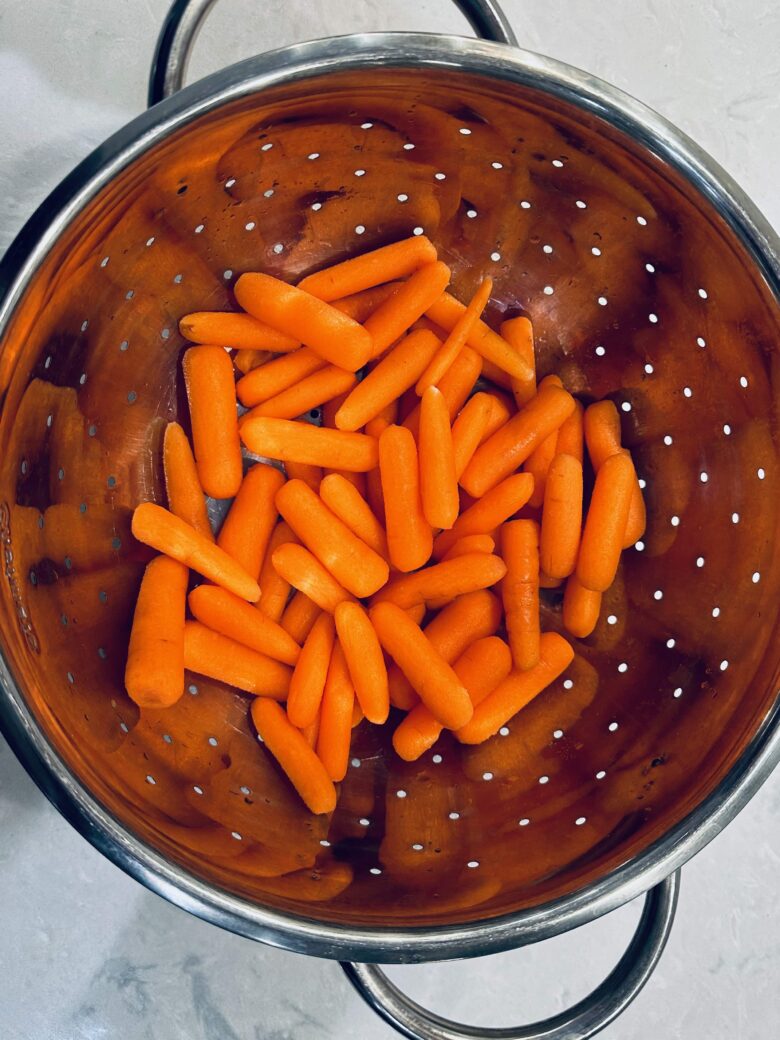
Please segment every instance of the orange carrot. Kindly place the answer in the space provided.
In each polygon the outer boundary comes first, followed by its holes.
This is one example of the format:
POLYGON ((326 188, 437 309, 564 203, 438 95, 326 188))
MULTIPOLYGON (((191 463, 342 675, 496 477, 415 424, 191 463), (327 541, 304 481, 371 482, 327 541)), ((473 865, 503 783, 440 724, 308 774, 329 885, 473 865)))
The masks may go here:
POLYGON ((300 479, 316 492, 319 492, 320 487, 323 476, 323 467, 297 462, 288 461, 284 464, 286 473, 289 479, 300 479))
MULTIPOLYGON (((511 346, 482 321, 478 320, 473 327, 466 341, 470 347, 508 373, 519 378, 528 378, 530 365, 511 346)), ((446 331, 451 332, 466 310, 466 306, 448 293, 444 293, 436 301, 426 309, 426 316, 446 331)))
POLYGON ((419 455, 420 487, 424 516, 432 528, 450 529, 457 519, 459 508, 459 499, 450 423, 446 403, 440 390, 435 386, 429 386, 422 397, 421 404, 419 438, 419 455))
POLYGON ((418 395, 422 397, 427 388, 437 385, 460 353, 486 305, 491 295, 493 284, 492 278, 488 276, 483 279, 477 291, 441 346, 418 380, 415 388, 418 395))
POLYGON ((382 485, 389 556, 394 567, 406 573, 422 566, 430 557, 433 541, 431 528, 423 513, 420 487, 417 448, 412 434, 402 426, 388 426, 379 438, 379 466, 382 485))
POLYGON ((442 558, 443 561, 455 558, 468 553, 480 552, 489 554, 494 552, 495 546, 494 539, 488 534, 471 534, 463 537, 457 540, 442 558))
POLYGON ((323 694, 320 716, 320 725, 317 743, 317 755, 332 780, 339 781, 344 778, 348 765, 354 701, 355 695, 343 651, 338 641, 334 645, 323 694))
POLYGON ((198 476, 194 457, 188 440, 181 426, 173 422, 166 426, 163 445, 163 463, 169 510, 212 542, 214 537, 208 517, 205 499, 198 476))
POLYGON ((583 459, 583 446, 584 430, 583 426, 584 410, 580 402, 576 400, 574 410, 559 428, 557 436, 556 449, 556 454, 565 454, 575 457, 582 465, 583 459))
POLYGON ((481 444, 508 422, 511 417, 515 414, 515 410, 511 403, 511 400, 504 395, 499 391, 494 390, 487 395, 491 406, 491 410, 486 429, 481 444))
POLYGON ((300 288, 325 301, 333 301, 412 274, 420 267, 435 262, 437 258, 436 249, 426 236, 421 235, 408 238, 374 250, 347 260, 308 276, 299 283, 300 288))
POLYGON ((196 346, 188 349, 184 354, 183 371, 189 404, 194 450, 200 483, 206 494, 215 498, 227 498, 236 495, 242 479, 242 461, 237 419, 235 386, 231 361, 223 348, 215 346, 196 346))
POLYGON ((305 594, 323 610, 334 614, 337 605, 351 596, 309 550, 297 544, 283 544, 272 553, 273 566, 278 575, 290 585, 305 594))
POLYGON ((355 375, 333 365, 329 365, 316 371, 293 386, 256 406, 241 419, 242 423, 257 417, 266 416, 284 419, 292 419, 320 406, 324 402, 350 390, 357 382, 355 375))
POLYGON ((374 438, 358 433, 316 427, 310 424, 282 419, 262 417, 245 421, 241 427, 241 438, 252 452, 263 457, 303 463, 354 472, 365 472, 375 467, 378 461, 377 444, 374 438))
POLYGON ((323 479, 320 488, 320 496, 328 508, 359 538, 384 559, 388 558, 387 538, 384 529, 377 519, 365 499, 351 483, 340 474, 332 473, 323 479))
POLYGON ((450 279, 450 270, 443 262, 435 261, 418 268, 402 286, 370 315, 363 327, 370 335, 373 342, 373 350, 371 356, 376 357, 380 355, 412 325, 444 291, 450 279))
POLYGON ((290 595, 290 584, 274 567, 273 556, 279 546, 298 541, 291 528, 281 519, 271 533, 260 573, 260 599, 257 605, 258 610, 273 621, 280 621, 290 595))
POLYGON ((197 621, 186 621, 184 628, 184 664, 187 669, 253 694, 282 701, 287 697, 292 671, 289 667, 226 636, 214 631, 197 621))
POLYGON ((327 362, 310 348, 300 348, 294 352, 275 359, 259 368, 255 368, 237 382, 236 390, 239 401, 246 407, 252 407, 273 398, 294 386, 301 380, 326 367, 327 362))
POLYGON ((452 426, 452 436, 456 475, 459 480, 471 458, 484 437, 493 408, 493 404, 488 394, 480 392, 472 396, 455 420, 452 426))
POLYGON ((391 603, 379 603, 370 609, 370 617, 382 645, 401 669, 433 716, 445 727, 457 728, 467 723, 474 711, 467 691, 445 659, 439 654, 425 635, 402 609, 391 603))
POLYGON ((548 385, 540 388, 538 393, 523 409, 479 447, 473 456, 461 479, 461 483, 468 493, 475 497, 480 497, 523 463, 541 442, 558 428, 574 409, 574 400, 568 392, 556 385, 548 385))
POLYGON ((518 520, 503 525, 501 531, 501 542, 507 573, 502 585, 502 594, 508 636, 515 668, 524 671, 537 665, 540 657, 539 574, 539 526, 532 520, 518 520))
POLYGON ((351 724, 351 728, 354 729, 362 722, 365 716, 356 695, 353 701, 353 707, 351 724))
POLYGON ((339 429, 353 431, 358 429, 376 416, 415 382, 424 367, 440 346, 440 341, 430 332, 420 330, 409 334, 390 350, 357 386, 351 392, 336 414, 335 421, 339 429))
POLYGON ((182 695, 184 688, 184 640, 185 606, 188 571, 186 566, 165 556, 157 556, 146 567, 136 603, 129 643, 125 673, 125 685, 130 698, 142 708, 164 708, 172 706, 182 695))
POLYGON ((182 318, 179 323, 179 329, 183 337, 196 343, 215 345, 243 350, 270 351, 276 353, 286 353, 297 349, 300 345, 300 341, 282 333, 247 314, 226 312, 195 312, 182 318))
POLYGON ((318 738, 320 719, 320 713, 318 712, 313 722, 300 731, 311 749, 315 751, 318 738))
MULTIPOLYGON (((366 497, 375 516, 384 529, 385 519, 384 499, 382 489, 380 468, 378 466, 366 473, 366 497)), ((394 424, 397 418, 398 402, 394 402, 392 415, 385 410, 366 424, 365 433, 375 438, 378 442, 381 435, 388 426, 394 424)))
POLYGON ((511 386, 518 409, 524 407, 533 397, 537 393, 535 367, 535 356, 532 323, 525 317, 518 317, 503 322, 499 328, 502 336, 522 359, 527 364, 528 372, 526 376, 512 376, 511 386))
POLYGON ((235 287, 236 298, 241 306, 253 316, 260 316, 273 327, 310 347, 327 361, 353 372, 362 367, 371 355, 371 339, 366 330, 344 314, 308 293, 264 273, 247 273, 240 276, 235 287))
POLYGON ((587 589, 578 580, 576 574, 572 574, 567 581, 563 599, 562 614, 563 623, 567 630, 574 636, 578 638, 584 638, 590 635, 596 626, 601 609, 602 593, 587 589))
POLYGON ((305 483, 293 480, 287 482, 279 491, 276 498, 277 508, 301 541, 330 572, 341 585, 358 597, 370 596, 386 583, 389 572, 387 562, 351 531, 305 483))
POLYGON ((390 704, 399 710, 408 711, 420 703, 419 698, 406 678, 397 665, 391 664, 388 670, 388 683, 390 704))
POLYGON ((511 391, 513 378, 509 374, 487 359, 482 358, 482 377, 496 386, 511 391))
POLYGON ((136 507, 132 520, 132 532, 136 539, 188 566, 210 580, 244 599, 254 602, 259 598, 260 590, 256 580, 225 552, 172 513, 154 503, 146 502, 136 507))
POLYGON ((281 626, 264 615, 254 607, 223 589, 210 585, 201 585, 192 590, 188 598, 190 610, 196 619, 209 628, 269 657, 290 665, 296 664, 301 648, 281 626))
POLYGON ((539 572, 539 582, 540 588, 550 589, 551 588, 558 588, 563 584, 563 580, 559 578, 554 578, 546 574, 542 571, 539 572))
MULTIPOLYGON (((605 460, 621 450, 620 417, 613 403, 605 400, 592 405, 584 413, 584 432, 589 454, 594 471, 598 471, 605 460)), ((643 535, 646 525, 646 511, 641 489, 637 481, 633 490, 623 548, 633 545, 643 535)))
POLYGON ((496 556, 473 552, 411 574, 404 575, 390 582, 379 591, 373 602, 391 602, 403 608, 410 607, 417 603, 440 599, 448 600, 493 585, 504 577, 506 568, 502 560, 496 556))
POLYGON ((283 709, 272 701, 259 697, 251 705, 252 720, 265 746, 279 763, 309 810, 316 814, 330 813, 335 809, 337 798, 335 788, 323 765, 303 735, 290 722, 283 709))
POLYGON ((416 624, 421 625, 427 611, 426 605, 424 603, 420 603, 408 608, 405 608, 408 615, 416 624))
POLYGON ((258 578, 277 517, 275 494, 284 483, 284 475, 274 467, 257 463, 248 471, 224 521, 217 540, 217 545, 234 559, 252 576, 258 578))
POLYGON ((270 351, 260 350, 240 349, 234 354, 232 359, 235 367, 242 375, 246 375, 251 371, 264 365, 272 359, 275 355, 270 351))
POLYGON ((533 477, 533 491, 528 503, 533 509, 542 507, 544 500, 548 473, 556 452, 558 436, 558 431, 554 431, 545 438, 524 462, 523 471, 533 477))
POLYGON ((443 532, 435 539, 433 555, 437 559, 442 559, 449 551, 456 541, 468 535, 486 534, 493 531, 524 506, 528 501, 533 488, 533 481, 530 475, 523 473, 508 477, 485 494, 485 496, 463 511, 450 531, 443 532))
MULTIPOLYGON (((466 346, 439 383, 439 388, 446 400, 451 421, 453 421, 469 396, 481 371, 481 361, 480 354, 466 346)), ((411 430, 414 435, 418 434, 420 407, 418 403, 403 421, 403 425, 411 430)))
POLYGON ((291 723, 301 729, 306 728, 315 720, 319 712, 334 644, 335 630, 333 619, 329 613, 321 612, 304 644, 290 682, 287 711, 291 723))
POLYGON ((539 543, 539 557, 541 569, 551 577, 563 578, 573 573, 576 565, 581 533, 583 505, 583 479, 582 464, 576 457, 566 454, 557 454, 552 462, 547 477, 539 543))
POLYGON ((396 280, 343 298, 331 301, 331 305, 357 322, 362 323, 376 310, 378 306, 391 296, 399 287, 401 283, 396 280))
POLYGON ((458 740, 467 744, 478 744, 492 736, 520 710, 551 683, 568 667, 575 655, 571 647, 558 633, 548 632, 541 635, 539 664, 525 672, 514 671, 504 680, 475 708, 471 721, 455 733, 458 740))
MULTIPOLYGON (((467 690, 474 707, 481 703, 510 672, 513 658, 505 642, 493 635, 473 642, 453 664, 453 670, 460 681, 467 690)), ((418 704, 405 718, 396 729, 393 735, 393 746, 397 754, 406 761, 415 761, 436 742, 443 728, 424 704, 418 704)))
POLYGON ((387 671, 381 647, 372 623, 363 607, 355 602, 344 602, 335 609, 335 621, 338 638, 344 654, 360 708, 370 723, 381 724, 386 721, 389 711, 389 695, 387 671))
POLYGON ((296 592, 285 609, 280 622, 281 626, 292 638, 298 645, 303 645, 317 619, 321 613, 321 608, 301 592, 296 592))
POLYGON ((593 490, 582 535, 576 572, 579 582, 592 591, 604 592, 613 582, 617 569, 625 535, 633 490, 636 480, 636 475, 629 453, 622 451, 605 460, 597 472, 593 490))

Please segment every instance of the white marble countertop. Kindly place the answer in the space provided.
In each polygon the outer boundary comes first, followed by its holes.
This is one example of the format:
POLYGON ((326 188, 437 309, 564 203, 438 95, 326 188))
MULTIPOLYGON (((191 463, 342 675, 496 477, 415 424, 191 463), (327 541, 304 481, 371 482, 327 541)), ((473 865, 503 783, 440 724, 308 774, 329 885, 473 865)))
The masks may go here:
MULTIPOLYGON (((48 804, 0 738, 0 1036, 5 1040, 312 1040, 331 1037, 382 1040, 395 1035, 363 1006, 335 965, 259 946, 209 926, 146 891, 94 851, 48 804)), ((745 188, 776 227, 780 225, 777 171, 780 166, 780 8, 769 0, 583 0, 503 0, 522 43, 603 76, 656 108, 703 144, 745 188)), ((144 105, 147 68, 167 0, 4 0, 0 8, 0 252, 6 247, 29 213, 73 164, 144 105)), ((654 979, 624 1016, 602 1034, 606 1040, 693 1039, 765 1040, 780 1035, 778 877, 780 862, 780 776, 775 775, 734 823, 684 870, 680 907, 671 940, 654 979)), ((534 948, 468 962, 391 969, 391 975, 418 1000, 464 1021, 492 1026, 531 1020, 559 1010, 584 995, 607 973, 624 948, 639 912, 631 905, 581 930, 534 948)), ((192 69, 193 78, 247 55, 294 40, 358 30, 464 31, 464 22, 447 0, 305 4, 296 0, 224 0, 201 35, 192 69)))

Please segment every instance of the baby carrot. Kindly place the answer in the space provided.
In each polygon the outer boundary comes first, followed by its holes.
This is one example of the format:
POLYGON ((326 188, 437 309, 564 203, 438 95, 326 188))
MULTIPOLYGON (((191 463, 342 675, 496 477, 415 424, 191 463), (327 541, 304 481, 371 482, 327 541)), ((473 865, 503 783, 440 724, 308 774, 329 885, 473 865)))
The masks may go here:
POLYGON ((362 323, 376 310, 378 306, 391 296, 399 287, 401 283, 397 280, 382 285, 331 301, 331 305, 357 322, 362 323))
POLYGON ((340 602, 351 598, 350 593, 346 591, 308 549, 298 544, 282 544, 274 551, 272 557, 274 569, 285 582, 306 595, 323 610, 332 614, 340 602))
POLYGON ((541 635, 539 664, 524 672, 514 671, 505 679, 476 707, 469 723, 455 733, 458 740, 467 744, 478 744, 492 736, 511 718, 559 676, 573 660, 574 652, 570 645, 557 633, 547 632, 541 635))
POLYGON ((583 426, 584 410, 582 405, 579 401, 575 401, 575 409, 559 428, 557 436, 556 449, 556 454, 565 454, 575 457, 582 465, 583 459, 583 447, 584 431, 583 426))
MULTIPOLYGON (((588 407, 584 417, 584 432, 589 455, 594 471, 598 471, 605 460, 621 450, 620 417, 613 402, 604 400, 588 407)), ((646 524, 646 510, 641 490, 637 480, 633 489, 623 548, 633 545, 644 532, 646 524)))
POLYGON ((450 421, 445 400, 439 389, 432 385, 425 390, 421 402, 419 440, 420 489, 424 515, 431 527, 445 529, 451 528, 457 519, 459 508, 458 485, 456 475, 450 421))
POLYGON ((184 688, 184 640, 185 606, 188 571, 186 566, 165 556, 157 556, 146 567, 136 603, 129 644, 125 674, 125 685, 130 698, 142 708, 164 708, 172 706, 182 695, 184 688))
POLYGON ((227 312, 195 312, 182 318, 179 323, 179 329, 183 337, 196 343, 215 345, 243 350, 270 351, 276 353, 285 353, 296 350, 300 345, 300 341, 274 329, 248 314, 227 312))
POLYGON ((303 463, 354 472, 364 472, 376 467, 378 459, 376 440, 363 434, 316 427, 308 423, 265 417, 246 420, 241 426, 241 438, 252 452, 263 457, 303 463))
POLYGON ((264 416, 286 419, 292 419, 351 389, 357 382, 355 375, 333 365, 329 365, 315 372, 292 387, 256 406, 241 419, 242 423, 253 418, 264 416))
POLYGON ((479 287, 461 316, 416 383, 416 392, 421 398, 428 387, 437 385, 462 350, 477 321, 488 302, 492 292, 493 282, 489 276, 483 279, 479 287))
POLYGON ((381 647, 375 630, 364 608, 359 603, 345 602, 338 605, 335 612, 335 623, 339 641, 344 654, 360 708, 370 723, 381 724, 386 721, 389 711, 389 695, 387 671, 381 647))
POLYGON ((214 538, 208 517, 205 499, 198 476, 195 461, 190 444, 181 426, 173 422, 166 427, 163 445, 163 463, 169 510, 212 542, 214 538))
POLYGON ((136 539, 186 565, 220 586, 251 602, 259 598, 260 590, 256 580, 225 552, 172 513, 154 503, 146 502, 136 507, 132 520, 132 532, 136 539))
POLYGON ((403 575, 383 587, 375 598, 374 602, 391 602, 403 608, 410 607, 417 603, 440 599, 448 600, 495 584, 503 578, 506 572, 505 564, 498 556, 481 553, 470 553, 435 565, 411 574, 403 575))
POLYGON ((321 612, 304 644, 290 682, 287 710, 288 716, 293 725, 303 729, 315 720, 319 712, 334 643, 335 629, 332 615, 321 612))
POLYGON ((258 463, 249 469, 224 521, 217 540, 217 545, 231 556, 253 577, 259 576, 268 545, 278 515, 275 503, 275 494, 285 481, 284 475, 274 467, 258 463))
POLYGON ((389 573, 387 562, 351 531, 305 483, 293 480, 286 483, 277 494, 276 503, 280 512, 301 541, 330 572, 341 585, 358 597, 370 596, 386 583, 389 573))
POLYGON ((482 377, 496 386, 508 390, 512 390, 512 377, 506 372, 487 359, 482 358, 482 377))
POLYGON ((440 342, 431 332, 421 330, 410 333, 389 351, 351 392, 336 414, 335 422, 338 429, 353 431, 358 429, 376 416, 415 382, 424 367, 440 346, 440 342))
POLYGON ((577 578, 576 574, 572 574, 567 580, 563 598, 562 615, 563 623, 570 634, 578 638, 585 638, 591 634, 597 623, 601 609, 602 593, 589 590, 582 585, 577 578))
POLYGON ((471 717, 473 709, 468 693, 451 667, 435 649, 428 638, 401 608, 392 603, 383 602, 371 608, 370 617, 382 645, 401 669, 433 716, 444 726, 455 728, 465 725, 471 717))
POLYGON ((323 502, 353 533, 384 559, 388 559, 388 548, 386 535, 384 529, 359 491, 346 479, 341 474, 331 473, 322 480, 319 491, 323 502))
POLYGON ((312 350, 305 347, 271 361, 259 368, 255 368, 238 381, 236 388, 238 399, 245 407, 252 407, 273 398, 294 386, 304 379, 326 366, 327 362, 312 350))
POLYGON ((573 573, 576 565, 581 533, 583 505, 583 480, 582 463, 576 458, 567 454, 557 454, 553 460, 547 476, 539 545, 539 554, 541 569, 552 578, 563 578, 573 573))
POLYGON ((478 448, 461 478, 461 484, 470 495, 479 498, 525 461, 544 439, 557 430, 574 409, 574 399, 567 391, 555 385, 548 385, 540 388, 538 393, 523 409, 478 448))
POLYGON ((418 268, 398 290, 369 316, 363 327, 370 335, 373 342, 373 350, 371 356, 376 357, 380 355, 412 325, 444 291, 450 279, 450 270, 443 262, 435 261, 418 268))
POLYGON ((493 391, 487 395, 491 406, 491 410, 486 429, 481 443, 483 443, 499 429, 506 424, 515 413, 515 408, 510 406, 510 400, 508 399, 498 391, 493 391))
POLYGON ((442 558, 443 561, 451 559, 468 553, 481 552, 488 553, 493 553, 495 548, 495 543, 493 538, 487 534, 471 534, 463 537, 457 540, 442 558))
POLYGON ((365 716, 356 695, 353 701, 353 707, 351 724, 351 728, 354 729, 362 722, 365 716))
POLYGON ((379 437, 379 466, 385 510, 385 518, 389 556, 394 567, 405 572, 416 570, 430 559, 433 541, 431 527, 424 515, 421 498, 417 449, 413 435, 404 427, 391 425, 379 437))
POLYGON ((331 301, 348 296, 393 280, 404 278, 414 273, 418 268, 436 261, 437 255, 435 247, 425 235, 407 238, 347 260, 308 276, 299 283, 300 288, 325 301, 331 301))
POLYGON ((455 420, 452 426, 452 436, 456 475, 459 479, 484 436, 493 408, 492 402, 488 394, 480 391, 471 397, 455 420))
POLYGON ((354 690, 341 646, 337 640, 334 645, 323 694, 320 715, 320 724, 316 752, 331 780, 339 781, 344 778, 348 764, 354 702, 355 698, 354 690))
POLYGON ((510 476, 494 487, 472 505, 461 513, 452 529, 441 533, 435 540, 433 554, 436 559, 442 559, 457 541, 467 535, 486 534, 493 531, 524 506, 528 501, 533 488, 533 480, 529 474, 523 473, 510 476))
POLYGON ((366 330, 344 314, 311 294, 264 273, 245 273, 239 277, 235 287, 236 298, 241 306, 253 316, 260 316, 273 327, 308 346, 327 361, 353 372, 362 367, 372 354, 371 339, 366 330))
POLYGON ((216 346, 198 346, 189 348, 184 354, 183 371, 189 405, 195 458, 201 485, 206 494, 215 498, 229 498, 237 493, 242 477, 242 460, 237 420, 235 387, 232 364, 224 349, 216 346))
POLYGON ((320 713, 318 712, 313 722, 301 730, 301 732, 308 745, 312 750, 316 749, 319 731, 320 713))
MULTIPOLYGON (((505 642, 494 635, 473 642, 453 664, 453 671, 468 692, 473 706, 477 706, 510 672, 512 665, 512 656, 505 642)), ((415 761, 436 742, 443 728, 424 704, 419 704, 412 709, 395 730, 392 739, 394 750, 404 761, 415 761)))
POLYGON ((549 436, 545 438, 531 454, 525 462, 523 468, 524 472, 532 476, 534 482, 533 491, 527 503, 534 508, 540 508, 544 501, 548 473, 556 452, 558 436, 558 431, 553 431, 549 436))
POLYGON ((309 465, 304 463, 292 462, 288 460, 284 465, 286 473, 289 479, 300 479, 316 492, 319 492, 320 487, 323 476, 323 471, 322 467, 309 465))
POLYGON ((550 589, 551 588, 558 588, 563 584, 563 580, 559 578, 554 578, 546 574, 542 571, 539 572, 539 582, 540 588, 550 589))
POLYGON ((274 355, 272 351, 260 350, 241 349, 234 354, 232 359, 235 367, 242 375, 246 375, 251 371, 264 365, 272 359, 274 355))
MULTIPOLYGON (((483 321, 478 319, 467 338, 467 344, 481 355, 511 375, 521 378, 529 378, 529 365, 515 350, 483 321)), ((432 304, 426 310, 426 316, 447 332, 451 332, 466 310, 466 306, 450 294, 445 292, 432 304)))
MULTIPOLYGON (((366 473, 366 498, 375 516, 384 529, 385 519, 384 499, 382 489, 380 468, 378 466, 366 473)), ((388 426, 396 422, 398 410, 398 402, 393 402, 392 415, 385 410, 366 424, 365 429, 366 434, 375 438, 378 442, 381 435, 388 426)))
POLYGON ((420 703, 419 698, 409 682, 396 664, 391 664, 388 670, 388 683, 390 704, 399 710, 408 711, 420 703))
POLYGON ((502 584, 502 593, 507 631, 515 668, 524 671, 538 664, 540 655, 539 574, 539 526, 532 520, 518 520, 503 525, 501 529, 501 542, 507 574, 502 584))
POLYGON ((184 629, 184 660, 185 668, 255 695, 284 701, 287 697, 292 670, 287 666, 228 637, 212 630, 197 621, 186 621, 184 629))
POLYGON ((518 409, 524 407, 537 392, 535 368, 535 356, 532 323, 525 317, 517 317, 503 322, 500 327, 501 335, 524 361, 528 368, 528 373, 524 376, 512 375, 511 386, 518 409))
POLYGON ((604 461, 597 473, 582 535, 576 571, 577 577, 581 584, 592 591, 605 592, 613 582, 617 569, 625 535, 633 489, 636 482, 636 474, 629 454, 623 450, 604 461))
POLYGON ((304 594, 296 591, 283 613, 280 622, 281 627, 286 631, 297 644, 303 645, 317 619, 321 613, 321 608, 304 594))
POLYGON ((316 814, 330 813, 335 809, 337 798, 335 788, 323 765, 303 735, 290 722, 283 709, 272 701, 259 697, 251 705, 252 720, 267 749, 279 763, 309 810, 316 814))
POLYGON ((290 592, 290 583, 279 573, 274 565, 273 556, 278 548, 289 543, 297 543, 298 540, 288 524, 280 520, 272 531, 261 569, 259 581, 261 596, 256 608, 267 617, 276 622, 280 621, 287 604, 290 592))
MULTIPOLYGON (((450 420, 453 421, 469 396, 481 371, 481 357, 477 352, 465 346, 439 383, 439 389, 447 402, 450 420)), ((414 435, 418 434, 420 409, 419 402, 403 420, 403 425, 411 430, 414 435)))
POLYGON ((300 652, 300 647, 281 626, 251 605, 223 589, 212 585, 201 585, 192 590, 188 598, 190 610, 196 619, 209 628, 269 657, 289 665, 295 665, 300 652))

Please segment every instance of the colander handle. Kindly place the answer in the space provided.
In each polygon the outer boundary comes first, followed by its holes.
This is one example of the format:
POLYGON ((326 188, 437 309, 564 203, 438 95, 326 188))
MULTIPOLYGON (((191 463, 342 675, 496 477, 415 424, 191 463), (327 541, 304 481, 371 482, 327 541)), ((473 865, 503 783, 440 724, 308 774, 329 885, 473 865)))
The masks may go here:
POLYGON ((487 1028, 462 1025, 441 1017, 417 1004, 397 988, 376 964, 343 963, 342 967, 350 981, 370 1007, 401 1034, 413 1040, 586 1040, 599 1032, 622 1013, 642 989, 654 970, 669 936, 675 913, 679 888, 679 871, 647 893, 641 918, 629 946, 613 971, 592 993, 568 1010, 537 1023, 518 1027, 487 1028))
MULTIPOLYGON (((148 103, 150 107, 182 88, 190 55, 199 31, 207 15, 217 0, 173 0, 159 35, 150 73, 148 92, 148 103)), ((453 0, 471 25, 478 37, 495 42, 516 46, 517 39, 504 13, 496 0, 453 0)))

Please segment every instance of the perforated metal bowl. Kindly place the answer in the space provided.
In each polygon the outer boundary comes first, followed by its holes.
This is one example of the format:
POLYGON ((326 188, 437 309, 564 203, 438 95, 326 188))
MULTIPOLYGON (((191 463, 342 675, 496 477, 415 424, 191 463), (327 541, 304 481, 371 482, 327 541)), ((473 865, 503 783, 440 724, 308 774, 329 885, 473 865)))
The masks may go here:
MULTIPOLYGON (((177 93, 112 137, 60 185, 22 231, 0 267, 0 524, 6 559, 0 590, 3 731, 39 785, 89 840, 142 882, 194 913, 251 937, 319 955, 365 961, 410 961, 480 954, 534 941, 588 920, 659 884, 629 955, 605 989, 543 1035, 589 1036, 631 998, 651 970, 671 922, 676 887, 667 878, 742 807, 778 760, 778 638, 777 349, 780 336, 778 241, 758 212, 712 160, 661 118, 606 84, 554 61, 496 44, 452 37, 377 34, 300 45, 244 62, 177 93), (332 819, 308 815, 248 728, 246 697, 192 674, 180 704, 165 712, 137 711, 121 681, 131 612, 146 554, 129 533, 130 510, 142 499, 164 500, 159 439, 169 419, 184 420, 177 318, 191 310, 233 308, 231 286, 240 272, 259 268, 293 281, 317 267, 419 230, 434 239, 464 299, 484 272, 496 280, 489 321, 523 311, 534 320, 540 374, 555 370, 582 399, 614 399, 646 490, 647 537, 628 554, 593 637, 580 644, 571 670, 486 745, 471 750, 446 739, 414 765, 393 756, 386 731, 365 725, 356 731, 351 765, 332 819)), ((181 77, 181 54, 209 3, 177 4, 161 44, 154 90, 181 77)), ((420 1016, 364 967, 352 978, 396 1003, 386 1015, 411 1036, 470 1036, 420 1016)), ((480 27, 501 33, 501 18, 470 5, 480 27)), ((559 626, 557 603, 549 600, 543 621, 559 626)))

